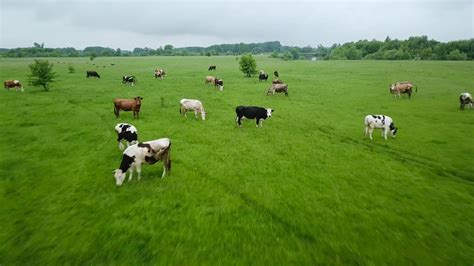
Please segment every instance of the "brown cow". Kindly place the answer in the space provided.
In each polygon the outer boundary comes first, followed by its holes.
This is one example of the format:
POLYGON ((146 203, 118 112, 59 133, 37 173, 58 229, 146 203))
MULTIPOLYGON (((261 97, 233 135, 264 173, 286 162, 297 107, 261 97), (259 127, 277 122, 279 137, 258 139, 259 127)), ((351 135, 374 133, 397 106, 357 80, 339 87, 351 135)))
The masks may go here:
POLYGON ((272 79, 272 84, 283 84, 283 81, 279 79, 274 79, 273 81, 272 79))
MULTIPOLYGON (((402 93, 407 93, 411 99, 411 93, 412 95, 414 85, 410 82, 396 82, 398 83, 391 84, 389 87, 390 93, 394 94, 395 98, 396 98, 398 94, 399 99, 400 98, 402 93)), ((417 88, 416 86, 416 90, 417 92, 417 88)))
POLYGON ((214 84, 215 82, 215 80, 216 78, 212 76, 206 76, 206 78, 205 83, 208 84, 210 83, 214 84))
POLYGON ((288 97, 288 85, 286 84, 272 84, 272 85, 267 91, 267 95, 271 94, 274 95, 276 91, 278 93, 284 92, 286 97, 287 95, 288 97))
POLYGON ((155 69, 155 78, 159 78, 162 79, 165 75, 166 77, 166 74, 164 70, 162 69, 155 69))
POLYGON ((119 116, 119 112, 120 110, 129 111, 133 111, 134 118, 136 117, 138 120, 141 104, 141 100, 142 102, 143 98, 139 96, 138 96, 133 99, 122 99, 118 98, 114 99, 114 112, 117 119, 119 116))
POLYGON ((16 88, 16 91, 21 90, 23 92, 24 90, 19 80, 7 80, 5 81, 4 82, 4 88, 8 90, 11 88, 16 88))

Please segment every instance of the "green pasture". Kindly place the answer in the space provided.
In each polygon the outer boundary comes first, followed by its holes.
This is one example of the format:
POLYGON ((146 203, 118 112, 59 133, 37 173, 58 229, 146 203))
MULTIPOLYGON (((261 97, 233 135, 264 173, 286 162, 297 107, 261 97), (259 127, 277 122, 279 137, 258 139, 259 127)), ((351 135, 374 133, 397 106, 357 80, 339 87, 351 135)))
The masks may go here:
POLYGON ((0 90, 0 265, 46 265, 69 264, 102 265, 138 265, 151 264, 174 265, 313 265, 317 264, 470 265, 474 264, 474 110, 459 110, 459 93, 466 91, 474 92, 474 62, 426 61, 283 61, 262 56, 256 57, 258 67, 271 75, 277 69, 281 79, 289 85, 289 95, 265 96, 270 82, 258 82, 257 77, 247 78, 240 72, 236 57, 176 57, 84 58, 49 58, 59 76, 48 93, 27 84, 28 66, 34 59, 0 59, 0 80, 18 79, 24 83, 25 92, 0 90), (142 166, 142 180, 135 179, 116 188, 112 171, 119 166, 121 158, 113 126, 121 121, 138 127, 140 141, 169 137, 172 142, 172 175, 161 179, 162 163, 142 166), (363 119, 366 114, 382 114, 391 116, 399 130, 396 138, 382 139, 380 130, 375 130, 373 142, 363 136, 363 119), (273 117, 256 129, 254 120, 245 120, 241 129, 235 126, 235 107, 239 105, 255 105, 274 109, 273 117), (140 119, 134 120, 131 112, 122 112, 119 120, 114 117, 112 100, 116 97, 129 98, 143 96, 140 119), (179 114, 180 98, 200 99, 208 113, 206 121, 196 120, 192 114, 186 119, 179 114), (398 80, 412 80, 419 88, 412 98, 394 99, 387 85, 398 80), (225 84, 223 93, 204 83, 205 76, 210 74, 222 78, 225 84), (133 74, 139 79, 136 87, 122 85, 121 76, 133 74), (163 81, 153 77, 154 68, 164 68, 168 75, 163 81), (86 70, 97 70, 102 79, 86 79, 86 70), (207 72, 208 65, 217 65, 217 72, 207 72), (68 73, 68 64, 74 65, 76 73, 68 73))

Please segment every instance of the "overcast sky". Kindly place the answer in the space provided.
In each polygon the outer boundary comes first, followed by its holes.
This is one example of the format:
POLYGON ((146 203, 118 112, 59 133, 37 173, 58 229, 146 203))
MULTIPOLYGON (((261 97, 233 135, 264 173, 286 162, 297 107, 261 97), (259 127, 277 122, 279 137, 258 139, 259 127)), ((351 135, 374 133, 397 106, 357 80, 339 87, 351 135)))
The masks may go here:
POLYGON ((136 47, 144 47, 157 48, 166 44, 171 44, 176 47, 193 46, 208 46, 214 44, 248 42, 280 41, 283 45, 314 46, 321 44, 325 46, 363 39, 371 39, 384 40, 387 35, 392 38, 405 39, 411 36, 427 35, 431 39, 446 41, 474 38, 474 0, 372 0, 302 1, 298 0, 288 1, 247 1, 239 0, 221 1, 145 0, 133 1, 111 0, 1 0, 1 24, 0 47, 4 48, 25 47, 33 46, 34 42, 45 43, 45 47, 73 47, 80 49, 90 46, 103 46, 130 50, 136 47))

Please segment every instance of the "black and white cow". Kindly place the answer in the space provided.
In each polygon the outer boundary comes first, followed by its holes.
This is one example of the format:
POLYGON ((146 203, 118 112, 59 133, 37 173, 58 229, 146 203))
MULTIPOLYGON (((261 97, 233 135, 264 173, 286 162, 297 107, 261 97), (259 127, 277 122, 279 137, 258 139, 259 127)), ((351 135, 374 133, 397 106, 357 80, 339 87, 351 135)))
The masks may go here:
POLYGON ((274 72, 274 76, 277 78, 279 78, 279 74, 278 71, 275 70, 274 72))
POLYGON ((260 73, 259 76, 259 81, 267 81, 268 77, 268 74, 262 73, 260 73))
POLYGON ((122 150, 124 149, 124 145, 123 145, 122 141, 125 141, 127 144, 127 148, 131 145, 139 143, 138 142, 138 135, 137 130, 133 125, 125 123, 120 123, 115 126, 115 130, 117 133, 118 137, 117 142, 118 140, 119 149, 122 150))
POLYGON ((466 104, 469 108, 472 108, 473 103, 473 99, 471 94, 466 92, 464 93, 462 93, 459 98, 460 102, 460 109, 463 111, 466 104))
POLYGON ((252 106, 239 106, 237 107, 236 108, 236 115, 237 113, 236 121, 240 127, 241 125, 241 120, 244 119, 256 119, 256 124, 257 128, 258 126, 262 127, 263 121, 264 120, 271 117, 274 110, 267 108, 252 106))
POLYGON ((164 167, 162 178, 166 175, 170 173, 171 167, 171 160, 170 156, 171 148, 171 141, 168 137, 136 144, 130 146, 124 151, 121 163, 119 168, 113 171, 117 186, 121 186, 126 176, 126 172, 130 171, 129 182, 133 177, 133 170, 136 169, 138 174, 138 180, 141 180, 141 164, 153 164, 159 161, 163 161, 164 167))
POLYGON ((219 88, 220 91, 222 91, 224 87, 224 85, 222 84, 224 84, 222 79, 220 79, 216 78, 214 81, 215 86, 219 88))
POLYGON ((131 84, 133 86, 137 81, 136 77, 134 76, 123 76, 122 81, 123 84, 131 84))
POLYGON ((365 128, 365 135, 366 137, 368 133, 371 140, 372 140, 372 135, 374 128, 379 128, 383 130, 382 133, 382 137, 384 137, 386 141, 387 139, 387 135, 390 130, 392 137, 395 137, 397 132, 397 128, 395 126, 391 117, 383 115, 367 115, 364 120, 365 128))

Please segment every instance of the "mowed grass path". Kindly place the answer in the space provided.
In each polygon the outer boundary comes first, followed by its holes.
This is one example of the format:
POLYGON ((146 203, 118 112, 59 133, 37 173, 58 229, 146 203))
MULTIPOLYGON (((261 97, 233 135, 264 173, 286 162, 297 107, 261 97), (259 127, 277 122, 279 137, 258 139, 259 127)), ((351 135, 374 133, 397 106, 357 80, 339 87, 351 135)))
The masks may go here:
POLYGON ((474 261, 474 110, 459 111, 458 96, 464 91, 474 92, 474 62, 364 61, 300 61, 286 62, 261 56, 256 58, 258 67, 271 75, 277 69, 282 79, 289 84, 289 97, 264 95, 271 82, 259 83, 256 78, 244 78, 234 57, 178 57, 98 58, 92 62, 85 58, 53 58, 60 81, 54 83, 47 94, 26 84, 30 59, 0 59, 0 80, 19 79, 25 83, 25 92, 1 91, 0 133, 0 264, 127 264, 239 264, 374 264, 471 265, 474 261), (142 181, 132 180, 117 188, 111 171, 120 165, 121 156, 113 129, 117 122, 127 122, 137 126, 142 141, 168 137, 172 140, 172 174, 161 181, 162 163, 142 167, 142 181), (399 130, 397 138, 385 141, 376 130, 373 142, 363 137, 363 117, 368 114, 390 114, 399 130), (236 105, 254 105, 274 108, 273 117, 257 129, 254 121, 245 121, 242 128, 235 127, 235 109, 236 105), (112 99, 116 97, 133 97, 139 95, 144 98, 139 120, 134 120, 130 112, 122 112, 120 120, 114 117, 112 99), (180 98, 200 98, 209 114, 206 121, 195 120, 192 114, 187 120, 178 115, 180 98), (413 80, 419 88, 411 99, 396 100, 389 93, 388 84, 398 80, 413 80), (204 83, 204 77, 210 74, 222 78, 226 84, 223 93, 204 83), (121 85, 121 77, 124 73, 138 76, 138 84, 134 87, 121 85), (164 68, 169 75, 163 80, 154 80, 153 69, 164 68), (102 78, 98 80, 85 78, 85 70, 97 70, 102 78), (77 69, 75 74, 66 73, 69 61, 77 69), (217 72, 207 72, 208 65, 217 65, 217 72))

